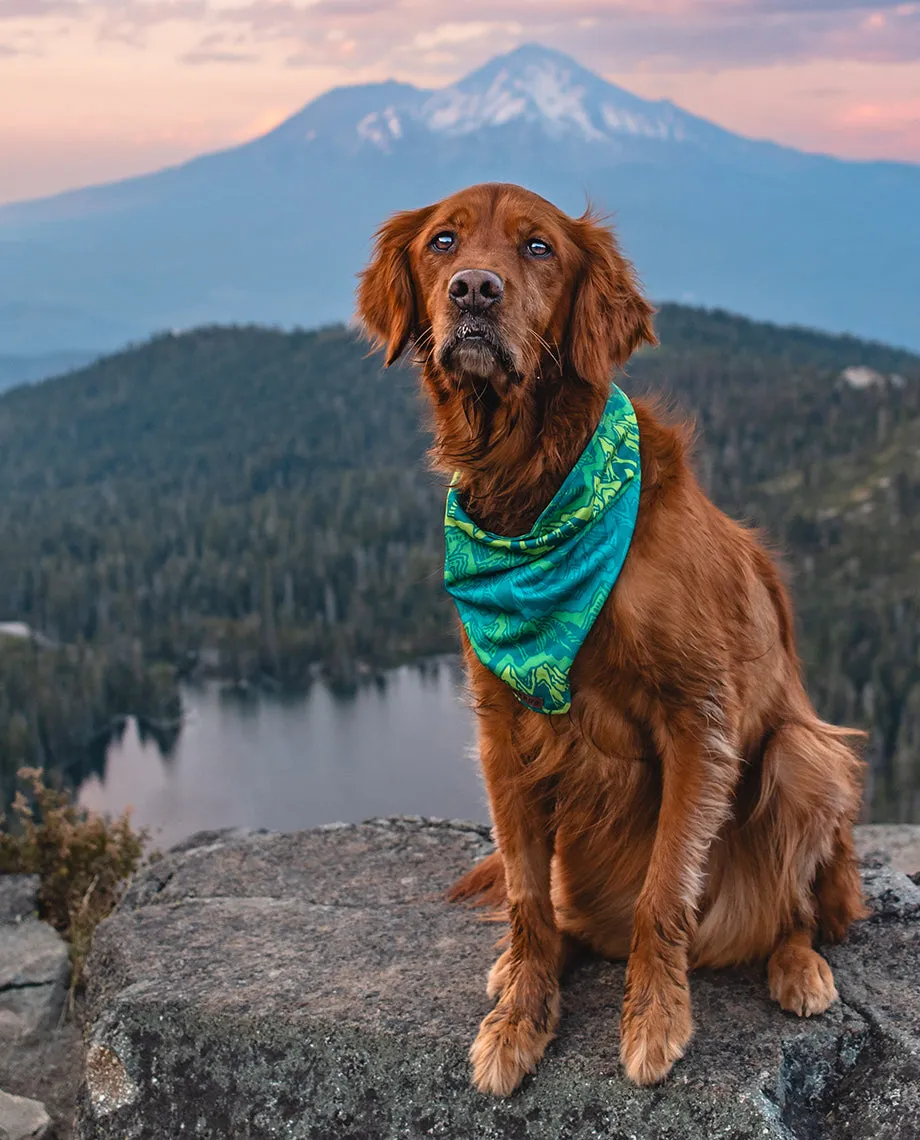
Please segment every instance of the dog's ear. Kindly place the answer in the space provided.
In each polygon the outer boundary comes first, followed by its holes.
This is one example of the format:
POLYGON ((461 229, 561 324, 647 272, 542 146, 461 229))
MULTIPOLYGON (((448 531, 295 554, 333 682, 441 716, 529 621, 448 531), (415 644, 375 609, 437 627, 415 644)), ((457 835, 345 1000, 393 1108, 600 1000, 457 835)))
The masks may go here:
POLYGON ((385 366, 389 367, 397 360, 417 331, 418 312, 409 255, 409 246, 430 215, 430 207, 394 214, 377 232, 371 262, 361 274, 357 295, 358 316, 377 347, 386 347, 385 366))
POLYGON ((633 266, 621 253, 612 232, 589 210, 574 222, 573 236, 582 256, 582 266, 574 297, 567 338, 568 356, 577 374, 599 388, 608 384, 614 369, 622 367, 640 344, 658 344, 652 321, 654 310, 640 292, 633 266))

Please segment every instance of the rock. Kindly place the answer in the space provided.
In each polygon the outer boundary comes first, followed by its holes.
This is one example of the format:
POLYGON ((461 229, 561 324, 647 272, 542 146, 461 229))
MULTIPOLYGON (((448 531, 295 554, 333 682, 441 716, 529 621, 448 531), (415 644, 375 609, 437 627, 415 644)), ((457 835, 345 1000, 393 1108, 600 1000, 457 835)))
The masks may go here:
POLYGON ((0 925, 0 1038, 17 1037, 45 1028, 54 1022, 60 1014, 66 995, 69 976, 69 955, 67 945, 52 927, 34 918, 28 918, 20 922, 0 925))
POLYGON ((14 1096, 0 1090, 0 1140, 39 1140, 47 1135, 51 1121, 44 1107, 40 1102, 26 1098, 14 1096))
POLYGON ((36 920, 28 920, 18 924, 0 926, 0 989, 40 985, 57 981, 67 961, 67 948, 60 936, 50 925, 36 920))
POLYGON ((17 922, 33 915, 36 909, 39 880, 38 875, 0 874, 0 925, 17 922))
POLYGON ((25 1036, 17 1036, 15 1040, 0 1036, 0 1088, 42 1103, 53 1122, 49 1140, 72 1140, 76 1095, 83 1075, 83 1046, 79 1024, 82 1011, 80 1001, 76 998, 74 1018, 25 1036))
POLYGON ((29 1096, 16 1096, 0 1091, 0 1140, 50 1136, 51 1120, 43 1102, 29 1098, 37 1093, 57 1116, 72 1116, 74 1059, 78 1056, 78 1038, 73 1027, 56 1028, 66 995, 70 972, 68 947, 57 932, 35 917, 39 881, 37 876, 0 875, 0 1084, 29 1096), (70 1113, 58 1114, 57 1101, 70 1098, 70 1113))
POLYGON ((657 1140, 779 1138, 891 1138, 920 1136, 920 996, 915 978, 920 939, 919 887, 887 864, 866 871, 874 917, 856 927, 846 944, 829 950, 842 1000, 821 1018, 799 1021, 769 1001, 762 968, 697 972, 692 980, 697 1033, 686 1057, 663 1086, 639 1090, 623 1080, 618 1059, 618 1021, 623 993, 623 965, 588 960, 565 983, 561 1029, 534 1077, 507 1101, 480 1096, 468 1084, 467 1050, 488 1007, 484 982, 502 928, 442 901, 443 889, 489 847, 488 831, 478 825, 402 819, 332 827, 293 835, 212 833, 187 843, 138 875, 118 911, 100 926, 89 963, 86 1075, 78 1111, 78 1137, 95 1140, 173 1136, 301 1140, 380 1140, 391 1137, 508 1138, 653 1137, 657 1140))
POLYGON ((863 860, 870 863, 882 862, 908 875, 917 875, 920 871, 920 825, 862 825, 855 830, 857 852, 863 860))
POLYGON ((876 918, 893 918, 903 920, 911 920, 920 918, 920 888, 912 879, 888 867, 867 867, 863 871, 863 883, 867 904, 871 907, 876 918))

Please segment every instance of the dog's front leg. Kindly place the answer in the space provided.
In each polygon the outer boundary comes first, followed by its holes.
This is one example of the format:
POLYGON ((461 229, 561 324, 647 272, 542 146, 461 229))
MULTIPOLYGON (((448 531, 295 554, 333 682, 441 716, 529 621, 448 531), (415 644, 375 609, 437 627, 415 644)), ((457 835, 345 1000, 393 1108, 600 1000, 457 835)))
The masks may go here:
POLYGON ((693 1032, 688 977, 688 953, 697 925, 697 910, 702 894, 709 847, 730 812, 740 764, 726 733, 723 717, 710 715, 679 715, 657 725, 655 733, 662 766, 662 802, 649 867, 635 907, 632 947, 628 963, 621 1029, 621 1059, 628 1077, 639 1085, 651 1084, 663 1079, 684 1052, 693 1032))
POLYGON ((495 835, 504 863, 507 887, 510 943, 501 960, 501 996, 491 1013, 484 1019, 470 1053, 476 1088, 497 1095, 509 1095, 518 1085, 525 1074, 533 1071, 554 1033, 559 1013, 559 975, 562 942, 555 923, 550 896, 550 867, 552 840, 548 810, 534 790, 523 785, 524 760, 514 746, 511 734, 512 715, 480 711, 481 760, 491 806, 495 835))

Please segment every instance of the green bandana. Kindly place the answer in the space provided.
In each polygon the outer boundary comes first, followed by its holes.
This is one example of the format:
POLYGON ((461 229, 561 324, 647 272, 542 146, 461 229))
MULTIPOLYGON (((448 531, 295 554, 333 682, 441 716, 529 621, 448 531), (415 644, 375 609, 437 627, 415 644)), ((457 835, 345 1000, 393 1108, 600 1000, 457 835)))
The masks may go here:
POLYGON ((639 434, 635 412, 624 392, 614 386, 598 426, 574 468, 526 536, 506 537, 481 530, 466 514, 453 487, 448 492, 445 516, 445 583, 456 604, 464 629, 480 662, 513 689, 520 702, 542 713, 567 713, 571 704, 569 676, 573 662, 617 579, 628 551, 638 510, 640 490, 639 434))

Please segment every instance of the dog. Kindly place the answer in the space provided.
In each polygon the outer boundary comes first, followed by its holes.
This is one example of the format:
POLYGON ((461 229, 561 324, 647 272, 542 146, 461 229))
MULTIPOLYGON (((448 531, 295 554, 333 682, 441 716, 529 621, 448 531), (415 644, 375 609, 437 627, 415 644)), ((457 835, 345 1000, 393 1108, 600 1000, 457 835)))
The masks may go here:
MULTIPOLYGON (((619 1054, 627 1077, 641 1086, 662 1081, 689 1045, 693 1029, 688 971, 766 960, 769 991, 783 1009, 804 1016, 822 1013, 838 998, 832 973, 814 941, 838 941, 865 912, 851 831, 861 803, 863 764, 854 748, 858 733, 820 721, 803 687, 789 597, 773 558, 755 533, 723 515, 703 493, 690 467, 688 428, 668 421, 653 403, 635 401, 642 482, 626 562, 570 667, 571 706, 563 716, 527 708, 474 651, 463 625, 460 630, 497 850, 456 883, 451 897, 503 904, 510 928, 506 947, 488 974, 487 992, 495 1002, 470 1049, 474 1085, 483 1092, 508 1096, 535 1067, 558 1025, 562 969, 573 946, 627 962, 619 1054)), ((482 184, 427 207, 394 214, 382 227, 358 286, 358 316, 390 366, 411 348, 431 410, 434 467, 453 479, 452 491, 476 526, 499 536, 525 535, 559 491, 598 427, 614 379, 640 345, 654 345, 653 311, 612 231, 591 212, 572 218, 538 195, 511 184, 482 184)))

